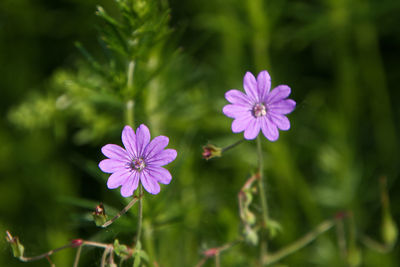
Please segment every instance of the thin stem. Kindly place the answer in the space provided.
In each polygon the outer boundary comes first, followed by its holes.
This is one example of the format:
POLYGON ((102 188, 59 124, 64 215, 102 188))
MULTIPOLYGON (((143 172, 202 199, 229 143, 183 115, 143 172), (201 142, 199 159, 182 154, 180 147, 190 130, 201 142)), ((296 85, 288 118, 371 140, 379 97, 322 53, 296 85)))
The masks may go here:
POLYGON ((269 265, 277 262, 283 258, 299 250, 307 245, 316 239, 318 236, 332 228, 335 224, 336 223, 332 220, 327 220, 318 225, 315 229, 304 236, 293 243, 283 248, 277 252, 264 256, 263 261, 263 265, 269 265))
POLYGON ((344 259, 346 258, 347 254, 347 247, 345 235, 344 224, 342 219, 337 219, 336 222, 336 229, 338 244, 340 252, 341 258, 344 259))
POLYGON ((226 152, 226 151, 231 149, 242 143, 244 140, 245 139, 242 139, 232 144, 227 146, 227 147, 222 148, 221 153, 226 152))
POLYGON ((258 170, 259 178, 258 182, 260 194, 260 203, 262 208, 263 214, 263 223, 266 228, 268 220, 269 219, 268 212, 267 200, 265 194, 264 182, 263 165, 263 156, 262 152, 261 139, 259 135, 257 138, 257 145, 258 165, 258 170))
POLYGON ((126 121, 127 125, 134 127, 134 102, 133 100, 129 100, 126 104, 126 115, 125 113, 126 121))
POLYGON ((107 255, 110 253, 110 248, 108 247, 105 249, 104 250, 101 260, 101 267, 105 267, 107 255))
POLYGON ((82 248, 82 246, 79 246, 77 250, 74 262, 73 267, 78 267, 79 262, 82 248))
POLYGON ((42 254, 32 257, 27 257, 23 256, 19 257, 20 260, 24 262, 29 262, 39 260, 44 258, 48 258, 49 256, 62 250, 68 248, 74 247, 74 245, 70 243, 70 244, 65 245, 61 247, 54 249, 42 254))
MULTIPOLYGON (((258 166, 258 172, 259 176, 258 183, 260 198, 260 202, 262 209, 262 223, 263 227, 267 228, 268 226, 268 222, 269 218, 268 213, 267 199, 266 198, 264 185, 263 164, 263 156, 260 136, 258 136, 257 139, 257 144, 258 166)), ((260 260, 262 263, 264 255, 267 255, 268 251, 267 237, 263 237, 265 238, 261 238, 260 249, 260 260)))
POLYGON ((220 255, 218 251, 215 255, 215 267, 220 267, 220 255))
MULTIPOLYGON (((134 247, 137 247, 140 241, 141 236, 141 232, 143 216, 143 204, 142 197, 139 198, 139 202, 138 219, 137 233, 136 242, 136 246, 134 247)), ((140 181, 139 184, 139 196, 141 196, 143 193, 143 187, 140 181)))
POLYGON ((130 90, 133 86, 133 77, 135 65, 135 62, 134 61, 130 61, 128 65, 127 78, 127 86, 130 90))
POLYGON ((124 214, 136 203, 138 199, 142 197, 142 195, 138 196, 140 197, 134 196, 134 198, 129 203, 128 205, 123 208, 120 212, 111 219, 104 223, 101 227, 105 228, 106 227, 107 227, 117 220, 120 217, 124 214))
POLYGON ((369 237, 365 235, 361 237, 361 242, 367 247, 380 253, 384 253, 382 254, 388 253, 393 249, 393 245, 386 245, 376 241, 369 237))
MULTIPOLYGON (((131 61, 130 61, 128 65, 127 76, 127 86, 128 90, 130 93, 129 95, 133 96, 133 90, 134 92, 133 83, 133 79, 135 66, 135 62, 133 60, 131 61)), ((126 112, 125 117, 127 125, 129 125, 132 127, 134 127, 134 102, 133 100, 129 100, 126 104, 126 112)))

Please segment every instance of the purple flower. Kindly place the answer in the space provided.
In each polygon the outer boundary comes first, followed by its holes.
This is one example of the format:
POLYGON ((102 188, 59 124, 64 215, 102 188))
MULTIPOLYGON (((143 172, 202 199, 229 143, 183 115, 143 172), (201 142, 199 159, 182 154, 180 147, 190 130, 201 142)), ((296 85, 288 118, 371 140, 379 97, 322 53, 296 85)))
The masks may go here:
POLYGON ((255 139, 261 130, 266 138, 271 141, 276 141, 279 137, 278 129, 283 130, 290 130, 290 123, 288 119, 285 115, 293 111, 297 102, 287 98, 292 90, 286 85, 279 85, 270 92, 271 84, 271 78, 267 71, 264 70, 259 73, 256 81, 252 73, 248 72, 245 74, 243 83, 245 94, 238 90, 233 89, 226 92, 225 97, 231 104, 224 106, 223 111, 225 115, 234 119, 232 126, 232 132, 237 133, 244 131, 244 138, 248 140, 255 139))
POLYGON ((124 197, 132 196, 134 191, 136 190, 140 180, 146 191, 152 194, 157 194, 161 191, 158 183, 169 184, 172 178, 170 172, 162 167, 176 159, 177 153, 175 149, 165 149, 169 142, 168 136, 161 136, 155 137, 150 143, 150 133, 148 128, 143 123, 136 129, 136 134, 130 126, 125 126, 122 132, 122 139, 125 149, 117 145, 112 144, 108 144, 102 147, 102 153, 109 159, 104 159, 99 163, 99 167, 103 172, 112 173, 107 182, 107 186, 110 190, 121 186, 121 195, 124 197))

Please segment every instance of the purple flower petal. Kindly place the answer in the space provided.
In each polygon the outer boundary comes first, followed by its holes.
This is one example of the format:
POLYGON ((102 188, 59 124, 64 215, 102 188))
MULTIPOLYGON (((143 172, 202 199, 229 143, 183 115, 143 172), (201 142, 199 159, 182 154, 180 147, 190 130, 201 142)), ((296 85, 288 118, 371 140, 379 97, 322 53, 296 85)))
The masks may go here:
POLYGON ((155 155, 150 159, 147 160, 147 164, 150 166, 163 166, 171 162, 176 159, 177 154, 176 150, 172 149, 166 149, 155 155))
POLYGON ((245 91, 247 95, 248 96, 249 96, 253 103, 254 102, 258 102, 259 100, 258 93, 258 89, 257 82, 255 78, 252 73, 248 72, 246 72, 245 77, 244 75, 243 86, 245 91))
POLYGON ((169 171, 166 169, 162 167, 149 167, 145 170, 148 174, 159 182, 163 184, 169 184, 171 181, 172 177, 169 171))
POLYGON ((247 112, 248 113, 251 114, 251 111, 249 107, 244 107, 244 106, 228 104, 229 105, 225 105, 223 109, 223 113, 227 116, 233 118, 242 117, 240 116, 245 116, 247 112))
POLYGON ((104 146, 103 146, 101 150, 102 150, 102 153, 107 157, 111 159, 117 159, 115 160, 125 161, 130 160, 128 152, 121 147, 117 145, 113 144, 108 144, 104 146))
POLYGON ((277 114, 270 112, 269 115, 270 119, 280 130, 284 130, 285 131, 290 129, 290 122, 287 117, 283 115, 277 114))
POLYGON ((142 124, 137 128, 136 133, 136 147, 137 155, 139 156, 143 156, 143 153, 147 145, 149 144, 150 140, 150 133, 148 127, 143 124, 142 124))
POLYGON ((273 103, 281 100, 284 99, 290 95, 291 91, 290 87, 286 85, 280 85, 276 87, 267 95, 266 96, 266 102, 271 103, 273 103))
POLYGON ((137 153, 136 148, 136 137, 135 133, 131 127, 129 126, 125 126, 122 132, 122 141, 124 145, 131 157, 131 158, 136 157, 137 153))
POLYGON ((234 133, 238 133, 244 131, 248 126, 252 120, 255 120, 255 118, 250 115, 248 116, 240 117, 235 119, 232 124, 232 130, 234 133))
POLYGON ((145 171, 141 173, 140 179, 142 184, 146 191, 152 194, 158 194, 160 191, 160 185, 158 184, 156 179, 150 175, 145 171))
POLYGON ((116 160, 112 159, 104 159, 98 165, 101 170, 106 173, 113 173, 118 171, 127 169, 127 164, 129 164, 125 161, 116 160))
POLYGON ((251 106, 251 102, 252 103, 250 99, 247 95, 242 92, 238 90, 232 89, 225 93, 225 97, 230 103, 238 105, 247 106, 251 106))
POLYGON ((279 137, 279 132, 276 125, 266 117, 264 117, 261 123, 261 129, 265 137, 269 140, 273 142, 277 140, 279 137))
POLYGON ((157 137, 156 137, 147 145, 143 154, 145 159, 151 158, 162 150, 167 146, 169 142, 169 138, 165 136, 159 136, 157 137))
POLYGON ((126 183, 127 179, 132 175, 132 172, 130 170, 126 169, 124 170, 118 171, 113 173, 108 179, 107 183, 107 187, 110 189, 114 189, 126 183))
POLYGON ((261 100, 265 99, 265 96, 269 93, 271 86, 271 78, 268 72, 264 70, 259 73, 257 77, 258 93, 259 99, 261 100))
POLYGON ((251 140, 256 138, 260 131, 260 119, 252 119, 254 120, 250 120, 250 122, 246 129, 245 128, 244 134, 244 138, 248 140, 251 140))
POLYGON ((121 190, 121 194, 123 197, 127 197, 132 196, 134 191, 137 189, 139 181, 139 173, 135 172, 132 172, 132 174, 124 184, 122 185, 121 190))
POLYGON ((281 101, 270 104, 268 106, 269 111, 274 113, 277 114, 287 114, 292 112, 296 106, 296 102, 290 99, 284 99, 286 100, 281 100, 281 101))

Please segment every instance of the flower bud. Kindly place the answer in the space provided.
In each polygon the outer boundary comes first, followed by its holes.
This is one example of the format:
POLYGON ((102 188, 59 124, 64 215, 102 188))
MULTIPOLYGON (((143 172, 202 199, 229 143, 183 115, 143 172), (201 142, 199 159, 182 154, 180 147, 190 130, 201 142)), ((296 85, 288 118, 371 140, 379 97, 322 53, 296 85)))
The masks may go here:
POLYGON ((107 220, 107 215, 105 213, 105 209, 102 203, 100 203, 100 204, 96 206, 95 210, 92 214, 94 221, 97 227, 98 226, 102 226, 107 220))
POLYGON ((9 231, 6 231, 6 239, 7 241, 11 246, 13 253, 14 257, 20 258, 23 257, 24 251, 24 247, 20 242, 18 237, 13 237, 9 231))
POLYGON ((252 245, 256 246, 258 243, 258 237, 257 232, 253 229, 249 227, 246 227, 244 230, 245 241, 252 245))
POLYGON ((398 229, 396 224, 392 217, 390 209, 390 201, 389 196, 387 190, 387 185, 386 176, 385 178, 384 176, 380 178, 381 193, 382 211, 382 217, 381 232, 382 238, 385 244, 389 246, 393 246, 396 243, 398 235, 398 229))
POLYGON ((362 257, 361 252, 359 248, 353 245, 354 246, 350 246, 348 251, 347 258, 347 262, 350 267, 353 267, 360 266, 362 262, 362 257))
POLYGON ((83 240, 81 239, 75 239, 71 241, 71 242, 72 247, 75 247, 73 248, 81 246, 83 244, 83 240))
POLYGON ((222 149, 211 144, 207 144, 209 145, 203 146, 203 151, 202 155, 204 159, 208 160, 214 157, 221 157, 222 153, 222 149))

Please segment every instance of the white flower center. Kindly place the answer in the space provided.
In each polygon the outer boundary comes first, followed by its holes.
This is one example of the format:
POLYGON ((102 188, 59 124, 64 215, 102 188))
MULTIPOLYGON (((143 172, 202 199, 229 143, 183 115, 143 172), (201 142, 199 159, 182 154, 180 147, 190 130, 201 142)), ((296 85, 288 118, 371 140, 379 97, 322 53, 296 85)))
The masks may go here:
POLYGON ((133 161, 131 166, 133 166, 131 167, 137 171, 140 171, 144 169, 146 165, 145 166, 145 162, 142 158, 138 158, 133 161))
POLYGON ((267 112, 266 109, 266 108, 263 103, 257 103, 253 108, 252 112, 253 114, 256 118, 260 117, 265 116, 267 112))

